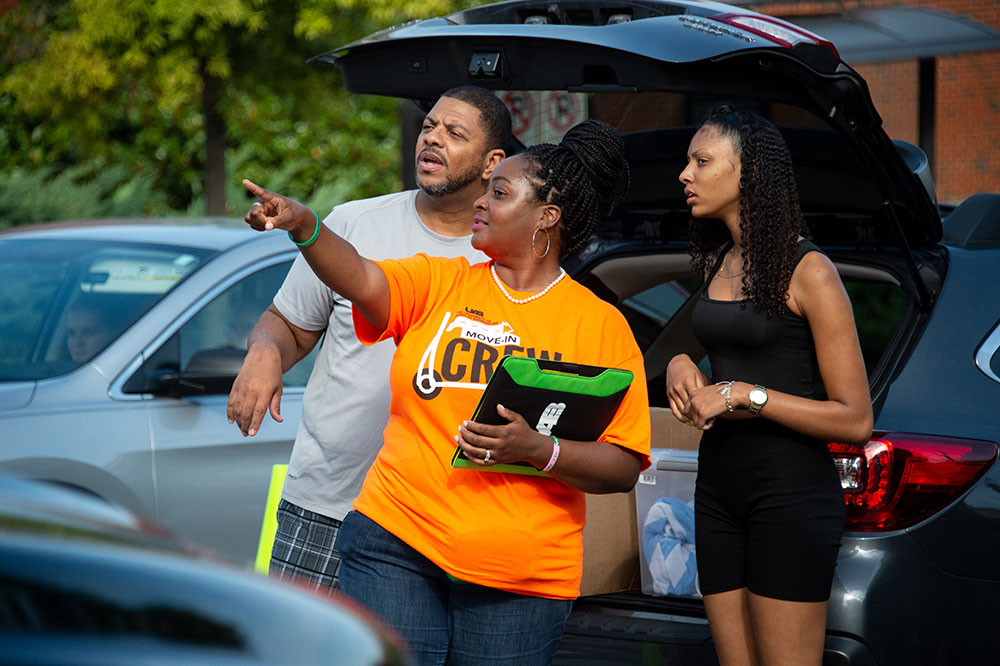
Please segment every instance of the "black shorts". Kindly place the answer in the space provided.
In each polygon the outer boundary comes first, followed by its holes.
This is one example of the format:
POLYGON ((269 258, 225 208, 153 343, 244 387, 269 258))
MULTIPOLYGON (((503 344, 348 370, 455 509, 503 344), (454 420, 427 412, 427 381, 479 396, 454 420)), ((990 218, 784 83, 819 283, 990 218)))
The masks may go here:
POLYGON ((757 595, 791 601, 828 601, 845 519, 845 506, 839 478, 826 445, 767 421, 739 422, 719 421, 702 438, 695 495, 696 552, 701 592, 706 595, 745 587, 757 595))

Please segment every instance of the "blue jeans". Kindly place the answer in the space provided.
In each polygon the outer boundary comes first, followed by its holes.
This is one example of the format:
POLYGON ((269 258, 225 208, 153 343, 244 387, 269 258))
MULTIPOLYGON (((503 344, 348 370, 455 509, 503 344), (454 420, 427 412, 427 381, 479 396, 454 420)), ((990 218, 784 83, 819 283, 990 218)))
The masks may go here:
POLYGON ((417 664, 425 666, 547 666, 557 649, 573 602, 517 594, 455 580, 425 557, 362 514, 352 510, 344 520, 336 543, 341 554, 341 592, 365 605, 401 635, 417 664))

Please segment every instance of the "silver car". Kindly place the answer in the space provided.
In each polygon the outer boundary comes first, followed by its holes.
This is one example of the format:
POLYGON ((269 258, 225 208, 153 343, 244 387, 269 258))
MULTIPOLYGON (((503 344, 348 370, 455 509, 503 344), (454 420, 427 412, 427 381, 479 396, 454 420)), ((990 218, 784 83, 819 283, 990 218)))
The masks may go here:
POLYGON ((313 362, 310 356, 286 374, 282 405, 283 424, 267 419, 257 436, 247 440, 226 418, 227 395, 244 356, 246 337, 262 311, 269 305, 296 254, 284 234, 255 234, 239 220, 133 221, 47 225, 0 234, 0 450, 0 471, 79 488, 148 516, 175 533, 238 564, 252 563, 258 546, 272 466, 287 462, 299 420, 302 392, 313 362))

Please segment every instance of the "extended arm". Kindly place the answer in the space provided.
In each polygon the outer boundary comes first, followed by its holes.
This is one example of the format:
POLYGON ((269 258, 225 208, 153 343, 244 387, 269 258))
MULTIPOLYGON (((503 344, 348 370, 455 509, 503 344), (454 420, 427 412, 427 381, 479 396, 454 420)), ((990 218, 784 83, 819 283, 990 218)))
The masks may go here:
POLYGON ((351 302, 372 326, 384 331, 388 321, 389 303, 389 287, 385 276, 377 264, 360 256, 352 245, 320 223, 313 212, 301 203, 262 188, 245 179, 243 185, 259 198, 260 205, 252 206, 245 219, 250 226, 259 231, 282 229, 288 232, 319 279, 336 292, 351 302), (318 232, 315 240, 303 246, 314 234, 318 232))

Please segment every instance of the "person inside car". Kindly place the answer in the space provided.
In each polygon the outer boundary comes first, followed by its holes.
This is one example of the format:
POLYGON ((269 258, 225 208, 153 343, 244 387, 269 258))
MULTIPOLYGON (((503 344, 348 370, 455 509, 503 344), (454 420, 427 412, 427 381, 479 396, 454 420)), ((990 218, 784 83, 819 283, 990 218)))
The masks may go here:
POLYGON ((548 664, 556 650, 581 580, 585 493, 627 492, 649 461, 650 424, 642 355, 623 316, 560 269, 560 256, 579 247, 620 198, 628 171, 621 139, 612 126, 590 119, 570 129, 559 145, 543 144, 504 160, 493 172, 487 192, 475 202, 472 244, 491 259, 479 264, 419 255, 405 259, 375 262, 362 258, 351 245, 320 224, 306 206, 243 181, 262 202, 246 216, 253 229, 286 229, 321 280, 353 302, 356 333, 366 344, 391 337, 398 343, 391 370, 392 402, 382 448, 340 530, 341 591, 363 603, 400 633, 420 664, 467 663, 527 666, 548 664), (497 407, 506 425, 490 426, 469 421, 490 373, 504 352, 630 370, 634 381, 600 441, 560 442, 541 433, 514 411, 497 407), (452 468, 449 463, 456 444, 481 468, 522 460, 551 476, 543 477, 452 468), (485 333, 501 329, 497 340, 485 333))
MULTIPOLYGON (((300 255, 294 263, 278 293, 249 335, 246 360, 233 386, 227 408, 230 423, 236 422, 244 435, 255 436, 268 410, 274 420, 281 422, 282 374, 303 358, 325 337, 303 395, 302 418, 293 447, 277 513, 277 530, 272 550, 269 575, 294 579, 317 592, 337 589, 340 555, 335 543, 340 524, 361 488, 366 473, 379 450, 389 410, 389 366, 394 349, 391 341, 367 347, 357 340, 351 320, 351 303, 321 282, 300 255)), ((486 257, 470 245, 468 219, 474 202, 482 193, 512 134, 509 110, 493 93, 479 87, 465 86, 446 91, 424 118, 415 153, 417 189, 338 205, 326 220, 331 228, 371 258, 405 257, 420 252, 446 257, 463 256, 475 263, 486 257)))
POLYGON ((114 337, 116 332, 115 328, 109 321, 107 312, 95 300, 82 298, 71 305, 67 312, 66 335, 66 347, 71 359, 77 363, 84 363, 90 360, 105 348, 114 337))
POLYGON ((691 250, 694 264, 707 278, 692 315, 693 329, 711 361, 711 379, 703 374, 688 355, 677 355, 668 364, 666 383, 670 406, 677 419, 704 430, 700 445, 695 495, 697 560, 701 589, 720 664, 819 665, 822 659, 827 604, 845 520, 843 493, 826 441, 864 442, 870 437, 873 420, 867 378, 849 299, 832 262, 808 240, 787 146, 775 126, 759 115, 722 105, 712 110, 691 141, 685 168, 679 176, 691 214, 691 250))

